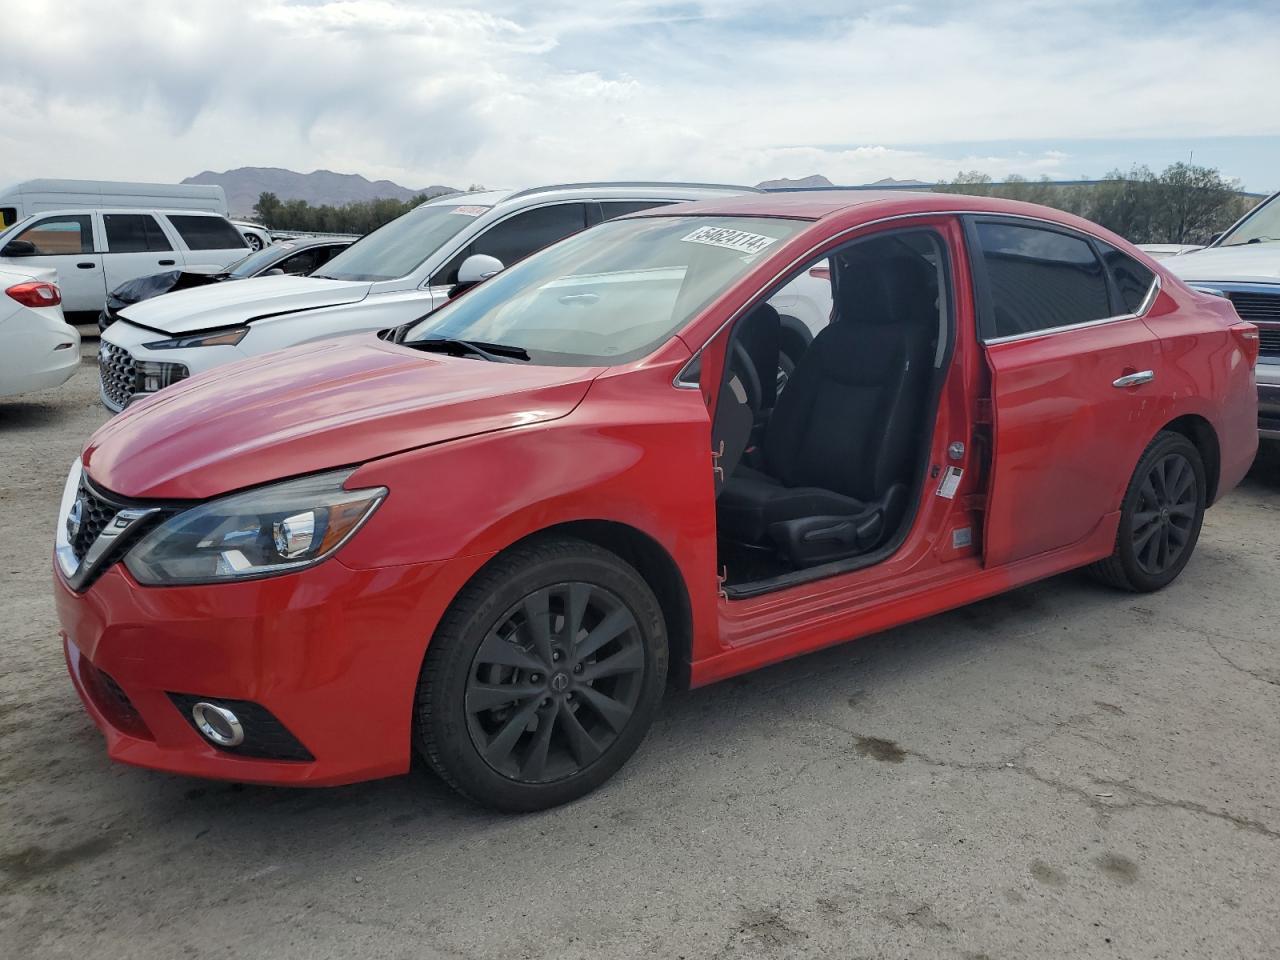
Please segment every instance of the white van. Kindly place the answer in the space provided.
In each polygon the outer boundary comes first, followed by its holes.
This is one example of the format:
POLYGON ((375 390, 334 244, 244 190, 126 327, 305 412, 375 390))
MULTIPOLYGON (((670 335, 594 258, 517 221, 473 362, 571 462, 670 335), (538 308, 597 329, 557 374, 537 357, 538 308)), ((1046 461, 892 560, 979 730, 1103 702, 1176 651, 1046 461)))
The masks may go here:
POLYGON ((197 210, 227 216, 229 212, 225 192, 220 185, 192 184, 169 184, 59 179, 36 179, 19 183, 0 191, 0 229, 4 229, 31 214, 53 210, 113 208, 142 208, 176 210, 197 210))
POLYGON ((64 313, 100 312, 109 292, 128 280, 166 270, 198 267, 221 268, 249 254, 249 248, 240 232, 223 216, 194 209, 152 210, 132 208, 83 209, 77 208, 34 213, 0 233, 0 263, 17 269, 50 268, 56 271, 64 313))

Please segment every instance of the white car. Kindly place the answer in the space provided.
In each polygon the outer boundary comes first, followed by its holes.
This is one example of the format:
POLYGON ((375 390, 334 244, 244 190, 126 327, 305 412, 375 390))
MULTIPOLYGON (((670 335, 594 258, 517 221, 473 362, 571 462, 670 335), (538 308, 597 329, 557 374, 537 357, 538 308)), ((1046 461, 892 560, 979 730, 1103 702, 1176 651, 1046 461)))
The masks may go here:
POLYGON ((241 359, 304 343, 349 333, 395 327, 420 318, 448 300, 458 286, 476 282, 535 251, 602 220, 661 205, 747 192, 751 187, 694 184, 630 183, 622 184, 573 184, 523 190, 450 195, 424 203, 351 245, 309 277, 271 276, 178 291, 125 308, 103 334, 100 353, 101 399, 108 408, 117 412, 141 395, 152 393, 186 377, 241 359))
POLYGON ((1260 352, 1255 372, 1259 397, 1259 431, 1263 439, 1280 440, 1280 192, 1265 200, 1204 249, 1167 259, 1163 264, 1187 283, 1229 297, 1241 318, 1255 324, 1259 329, 1260 352))
POLYGON ((61 307, 61 296, 51 270, 20 270, 0 264, 0 396, 9 396, 59 386, 71 377, 79 365, 81 339, 78 330, 66 323, 61 307))
POLYGON ((0 264, 22 271, 53 268, 62 294, 62 310, 67 313, 92 312, 94 319, 103 306, 109 291, 130 280, 162 270, 189 267, 222 268, 250 252, 240 232, 223 216, 194 210, 145 210, 134 208, 56 210, 33 214, 0 233, 0 264))
POLYGON ((248 221, 236 220, 231 220, 232 225, 240 232, 251 251, 257 252, 274 242, 271 233, 262 225, 248 221))

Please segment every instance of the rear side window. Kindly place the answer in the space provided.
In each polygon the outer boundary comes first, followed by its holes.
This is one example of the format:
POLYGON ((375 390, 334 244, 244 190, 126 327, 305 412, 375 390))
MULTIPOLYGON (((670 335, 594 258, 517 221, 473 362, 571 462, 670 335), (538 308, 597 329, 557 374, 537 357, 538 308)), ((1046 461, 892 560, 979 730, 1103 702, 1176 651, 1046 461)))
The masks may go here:
POLYGON ((670 201, 660 200, 626 200, 624 201, 601 201, 600 206, 602 211, 603 219, 607 220, 628 214, 658 207, 670 205, 670 201))
POLYGON ((155 252, 171 251, 171 246, 153 217, 145 214, 104 214, 103 218, 107 239, 107 251, 114 253, 155 252))
POLYGON ((91 217, 87 214, 50 217, 38 221, 11 239, 32 243, 35 249, 34 255, 58 255, 88 253, 94 252, 91 217))
POLYGON ((1149 293, 1155 278, 1154 272, 1137 260, 1105 242, 1097 241, 1105 263, 1112 276, 1126 312, 1134 314, 1139 312, 1149 293))
POLYGON ((211 216, 181 215, 167 215, 169 220, 189 248, 193 250, 205 250, 247 248, 247 244, 237 229, 225 219, 211 216))
POLYGON ((456 282, 458 268, 467 257, 474 254, 483 254, 495 257, 508 267, 537 251, 583 229, 586 225, 586 205, 582 203, 567 203, 542 207, 516 214, 500 222, 478 237, 437 273, 432 283, 451 285, 456 282))
POLYGON ((1107 318, 1112 315, 1105 272, 1091 245, 1082 238, 1049 229, 979 221, 975 228, 987 278, 987 301, 984 333, 988 339, 1025 334, 1107 318))

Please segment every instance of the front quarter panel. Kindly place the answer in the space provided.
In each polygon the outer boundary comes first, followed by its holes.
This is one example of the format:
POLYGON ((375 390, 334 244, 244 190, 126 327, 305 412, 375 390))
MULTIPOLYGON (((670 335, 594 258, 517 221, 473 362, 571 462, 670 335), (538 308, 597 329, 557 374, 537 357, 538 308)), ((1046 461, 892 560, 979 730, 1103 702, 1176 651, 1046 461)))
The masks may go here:
POLYGON ((649 536, 666 550, 681 569, 694 611, 696 637, 702 624, 713 625, 716 590, 714 498, 708 413, 698 391, 674 388, 671 379, 689 355, 681 344, 682 360, 601 375, 573 414, 554 422, 515 428, 415 450, 366 464, 348 480, 348 488, 383 485, 391 491, 385 503, 340 554, 343 563, 358 569, 457 559, 472 573, 496 552, 540 530, 570 522, 592 520, 624 524, 649 536))

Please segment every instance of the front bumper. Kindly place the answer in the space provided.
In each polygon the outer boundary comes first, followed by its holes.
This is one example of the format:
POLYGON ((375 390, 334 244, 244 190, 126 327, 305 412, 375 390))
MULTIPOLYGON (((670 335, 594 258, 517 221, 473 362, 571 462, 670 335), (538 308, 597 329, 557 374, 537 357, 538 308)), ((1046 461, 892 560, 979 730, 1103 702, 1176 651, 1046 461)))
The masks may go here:
POLYGON ((356 571, 333 558, 312 569, 276 578, 211 586, 150 588, 137 585, 120 563, 110 568, 83 594, 73 592, 55 568, 55 596, 68 669, 87 711, 105 736, 109 757, 123 763, 192 776, 276 785, 332 785, 399 774, 408 770, 413 699, 426 644, 449 597, 436 582, 446 563, 356 571), (264 758, 217 747, 203 738, 180 707, 184 695, 219 701, 246 701, 264 708, 304 749, 310 760, 264 758))

